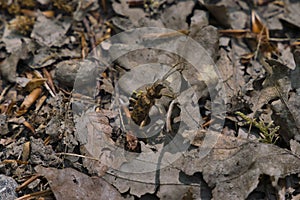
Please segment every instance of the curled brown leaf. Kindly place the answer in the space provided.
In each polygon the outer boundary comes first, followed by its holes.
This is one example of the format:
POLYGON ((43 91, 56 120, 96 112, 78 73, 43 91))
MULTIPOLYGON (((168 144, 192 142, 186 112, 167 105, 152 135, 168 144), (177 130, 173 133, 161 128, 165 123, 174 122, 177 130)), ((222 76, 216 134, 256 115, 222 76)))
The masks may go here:
POLYGON ((18 111, 16 112, 17 116, 20 116, 26 113, 31 106, 39 97, 42 91, 42 88, 37 88, 35 89, 25 98, 18 111))

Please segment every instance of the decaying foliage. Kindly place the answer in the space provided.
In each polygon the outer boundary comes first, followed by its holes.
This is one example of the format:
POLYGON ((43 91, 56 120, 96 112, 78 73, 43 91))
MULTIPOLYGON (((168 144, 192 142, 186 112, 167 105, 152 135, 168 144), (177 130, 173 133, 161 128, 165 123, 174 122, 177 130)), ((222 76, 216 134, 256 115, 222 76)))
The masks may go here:
MULTIPOLYGON (((93 199, 299 199, 300 195, 300 109, 300 51, 299 46, 300 2, 291 0, 281 1, 245 1, 223 0, 218 1, 170 0, 82 0, 14 0, 8 1, 0 0, 0 171, 0 188, 9 188, 0 192, 0 197, 19 199, 47 198, 52 199, 86 198, 93 199), (179 36, 192 39, 201 45, 216 66, 218 76, 204 82, 211 74, 209 66, 203 67, 201 73, 196 72, 196 68, 178 55, 155 48, 147 48, 135 50, 115 59, 116 50, 127 51, 126 41, 135 41, 134 47, 139 46, 139 42, 154 38, 161 44, 175 44, 179 36), (147 33, 137 36, 122 37, 114 43, 106 40, 119 33, 141 27, 167 28, 175 30, 167 33, 147 33), (227 113, 213 113, 225 101, 227 113), (222 94, 223 99, 218 99, 216 94, 222 94), (185 67, 179 69, 178 63, 185 67)), ((186 52, 191 57, 200 57, 200 52, 189 52, 184 45, 179 45, 178 52, 186 52)))

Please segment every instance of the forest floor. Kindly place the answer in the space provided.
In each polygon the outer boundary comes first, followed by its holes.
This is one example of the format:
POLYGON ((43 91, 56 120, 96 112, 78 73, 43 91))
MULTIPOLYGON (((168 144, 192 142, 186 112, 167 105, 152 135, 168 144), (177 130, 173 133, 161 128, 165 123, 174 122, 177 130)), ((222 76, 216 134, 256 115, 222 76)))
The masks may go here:
POLYGON ((300 6, 300 2, 295 0, 249 0, 245 1, 225 0, 90 0, 18 0, 10 1, 0 0, 0 200, 17 199, 178 199, 186 200, 203 199, 300 199, 300 6))

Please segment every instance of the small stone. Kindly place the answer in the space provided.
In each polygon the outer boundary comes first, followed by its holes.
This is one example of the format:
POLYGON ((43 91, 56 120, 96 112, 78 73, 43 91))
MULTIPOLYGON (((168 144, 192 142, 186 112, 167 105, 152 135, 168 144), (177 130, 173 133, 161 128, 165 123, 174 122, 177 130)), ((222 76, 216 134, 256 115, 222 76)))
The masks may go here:
POLYGON ((12 178, 4 175, 0 175, 0 200, 13 200, 17 198, 17 194, 16 194, 15 190, 18 185, 16 181, 12 178))

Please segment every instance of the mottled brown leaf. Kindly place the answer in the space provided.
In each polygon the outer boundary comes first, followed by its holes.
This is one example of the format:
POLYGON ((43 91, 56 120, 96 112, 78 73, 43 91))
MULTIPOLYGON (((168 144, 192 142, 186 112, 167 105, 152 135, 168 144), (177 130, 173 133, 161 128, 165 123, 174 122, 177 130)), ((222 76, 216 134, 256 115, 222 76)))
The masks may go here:
POLYGON ((70 168, 61 169, 61 170, 54 168, 45 168, 41 166, 37 166, 35 169, 39 174, 45 177, 49 181, 52 191, 57 199, 76 199, 81 200, 79 199, 102 200, 119 200, 123 199, 118 191, 108 183, 100 177, 90 177, 82 173, 70 168))

